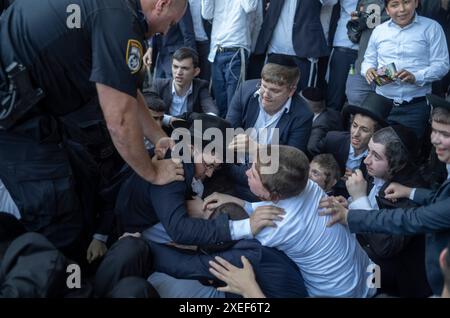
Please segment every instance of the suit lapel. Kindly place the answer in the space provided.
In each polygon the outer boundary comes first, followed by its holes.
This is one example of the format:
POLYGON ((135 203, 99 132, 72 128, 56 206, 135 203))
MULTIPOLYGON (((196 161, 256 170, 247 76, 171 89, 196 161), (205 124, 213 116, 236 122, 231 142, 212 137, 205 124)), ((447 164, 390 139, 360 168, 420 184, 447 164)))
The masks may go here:
MULTIPOLYGON (((290 117, 290 113, 286 112, 286 110, 285 110, 282 115, 276 127, 277 129, 278 127, 279 131, 280 142, 281 144, 281 137, 287 128, 289 121, 290 117)), ((291 107, 293 106, 295 105, 291 105, 291 107)))
POLYGON ((258 97, 251 96, 249 101, 247 115, 248 113, 247 120, 248 122, 245 128, 246 129, 250 128, 255 126, 258 116, 259 116, 260 108, 259 104, 258 97))
MULTIPOLYGON (((450 187, 450 180, 447 179, 436 192, 432 201, 434 202, 442 193, 445 190, 450 187)), ((450 193, 450 189, 449 189, 449 193, 450 193)))
POLYGON ((164 91, 166 96, 163 97, 163 100, 167 100, 168 102, 168 104, 166 106, 166 113, 168 114, 170 113, 170 109, 172 105, 173 100, 172 89, 172 80, 170 80, 167 89, 164 91))

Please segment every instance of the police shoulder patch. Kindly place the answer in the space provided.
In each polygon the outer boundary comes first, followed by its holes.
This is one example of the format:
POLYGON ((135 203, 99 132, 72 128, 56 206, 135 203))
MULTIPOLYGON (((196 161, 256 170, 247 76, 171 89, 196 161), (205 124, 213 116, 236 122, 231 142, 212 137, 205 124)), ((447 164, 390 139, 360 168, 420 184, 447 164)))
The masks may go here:
POLYGON ((143 53, 143 49, 142 45, 139 41, 135 40, 129 40, 128 42, 126 56, 126 61, 128 66, 132 73, 133 74, 139 72, 142 66, 143 53))

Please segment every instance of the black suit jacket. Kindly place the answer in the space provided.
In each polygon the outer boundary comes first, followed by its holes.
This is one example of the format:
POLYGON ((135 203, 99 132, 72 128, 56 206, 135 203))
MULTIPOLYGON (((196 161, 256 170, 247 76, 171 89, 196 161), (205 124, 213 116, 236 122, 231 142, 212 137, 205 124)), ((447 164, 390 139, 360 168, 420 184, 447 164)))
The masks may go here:
POLYGON ((307 149, 310 156, 313 157, 321 153, 326 136, 329 131, 339 131, 343 130, 342 119, 340 112, 332 109, 326 109, 313 121, 312 126, 311 134, 308 142, 307 149))
MULTIPOLYGON (((217 107, 211 97, 209 93, 209 82, 196 78, 193 81, 193 89, 192 94, 188 95, 187 106, 187 112, 207 113, 211 113, 218 114, 219 112, 217 107)), ((173 98, 172 91, 172 79, 155 79, 152 84, 151 90, 160 96, 163 100, 165 104, 166 108, 165 114, 168 114, 172 103, 173 98)))
MULTIPOLYGON (((322 6, 321 1, 312 1, 298 0, 293 27, 293 44, 297 57, 305 58, 312 57, 317 58, 323 56, 328 56, 330 52, 327 44, 320 19, 320 13, 322 6)), ((255 56, 265 54, 272 38, 276 26, 279 20, 285 0, 278 0, 276 1, 271 1, 269 8, 265 16, 261 30, 258 37, 257 44, 254 51, 255 56)))
MULTIPOLYGON (((279 145, 287 145, 295 147, 305 152, 307 144, 311 131, 313 114, 309 109, 304 100, 296 94, 292 98, 291 108, 289 112, 285 112, 281 117, 276 127, 279 129, 279 145)), ((241 85, 235 94, 230 104, 226 118, 231 124, 233 128, 242 128, 245 130, 254 127, 260 111, 259 100, 258 96, 255 96, 256 88, 258 80, 250 80, 241 85)))
POLYGON ((194 163, 184 164, 185 181, 173 182, 164 186, 160 186, 149 183, 134 172, 123 184, 117 198, 115 210, 118 216, 119 227, 121 228, 121 232, 140 232, 160 222, 161 222, 167 233, 175 243, 187 245, 203 245, 219 243, 232 240, 231 239, 228 217, 224 214, 213 220, 194 219, 188 216, 185 200, 190 198, 192 193, 191 185, 194 174, 194 163))

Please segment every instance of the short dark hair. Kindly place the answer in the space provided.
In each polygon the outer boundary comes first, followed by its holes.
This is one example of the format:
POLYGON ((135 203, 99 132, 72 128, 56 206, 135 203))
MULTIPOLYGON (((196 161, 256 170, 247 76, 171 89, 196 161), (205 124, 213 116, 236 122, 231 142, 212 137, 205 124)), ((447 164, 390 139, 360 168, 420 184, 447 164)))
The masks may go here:
POLYGON ((279 160, 279 166, 277 172, 270 174, 265 174, 261 173, 261 167, 271 166, 272 162, 264 163, 261 162, 259 156, 255 165, 255 166, 263 185, 274 199, 286 199, 300 194, 306 187, 309 177, 309 161, 306 155, 300 150, 292 146, 280 145, 267 145, 267 155, 272 159, 279 160), (274 155, 278 150, 278 158, 274 155))
POLYGON ((199 58, 197 52, 191 48, 187 47, 183 47, 177 50, 176 50, 172 57, 173 60, 181 61, 187 59, 192 59, 193 64, 194 68, 200 67, 199 66, 199 58))
POLYGON ((235 203, 226 203, 217 207, 214 211, 210 216, 209 219, 215 219, 220 216, 218 215, 224 214, 228 215, 229 219, 232 220, 242 220, 248 218, 249 218, 249 216, 243 207, 235 203))
POLYGON ((328 186, 332 180, 334 180, 338 181, 340 178, 340 168, 336 160, 332 154, 320 154, 316 156, 312 159, 311 163, 317 163, 324 171, 324 173, 326 177, 325 182, 326 186, 328 186))
POLYGON ((431 115, 432 121, 443 124, 450 125, 450 111, 446 109, 439 107, 435 107, 437 108, 434 108, 431 115))
POLYGON ((374 133, 381 129, 382 127, 380 123, 375 119, 374 118, 362 113, 355 113, 350 116, 350 125, 352 125, 354 120, 355 116, 359 114, 361 116, 367 117, 371 119, 375 123, 374 126, 374 133))
POLYGON ((165 112, 166 108, 166 106, 164 102, 160 97, 159 95, 154 92, 150 91, 148 91, 143 93, 144 99, 147 104, 147 105, 152 111, 159 112, 165 112))

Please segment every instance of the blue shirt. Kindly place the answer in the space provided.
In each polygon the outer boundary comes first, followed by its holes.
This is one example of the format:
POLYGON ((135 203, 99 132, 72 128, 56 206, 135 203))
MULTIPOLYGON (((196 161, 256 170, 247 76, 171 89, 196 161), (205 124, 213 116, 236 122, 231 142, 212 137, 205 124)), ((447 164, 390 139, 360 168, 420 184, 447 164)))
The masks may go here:
POLYGON ((368 155, 368 150, 365 150, 364 152, 357 156, 355 155, 355 151, 352 145, 350 145, 349 155, 346 164, 346 168, 347 168, 353 171, 357 169, 359 169, 360 166, 363 158, 368 155))
POLYGON ((373 68, 377 69, 391 63, 395 63, 397 71, 404 69, 410 72, 416 77, 416 84, 403 83, 399 80, 383 86, 377 86, 376 92, 399 103, 405 101, 409 101, 416 97, 422 97, 431 92, 431 85, 433 81, 439 80, 449 72, 449 55, 445 35, 442 28, 436 21, 420 16, 416 15, 413 22, 406 27, 402 28, 392 21, 392 19, 376 27, 371 35, 361 68, 361 75, 365 76, 369 68, 373 68))

